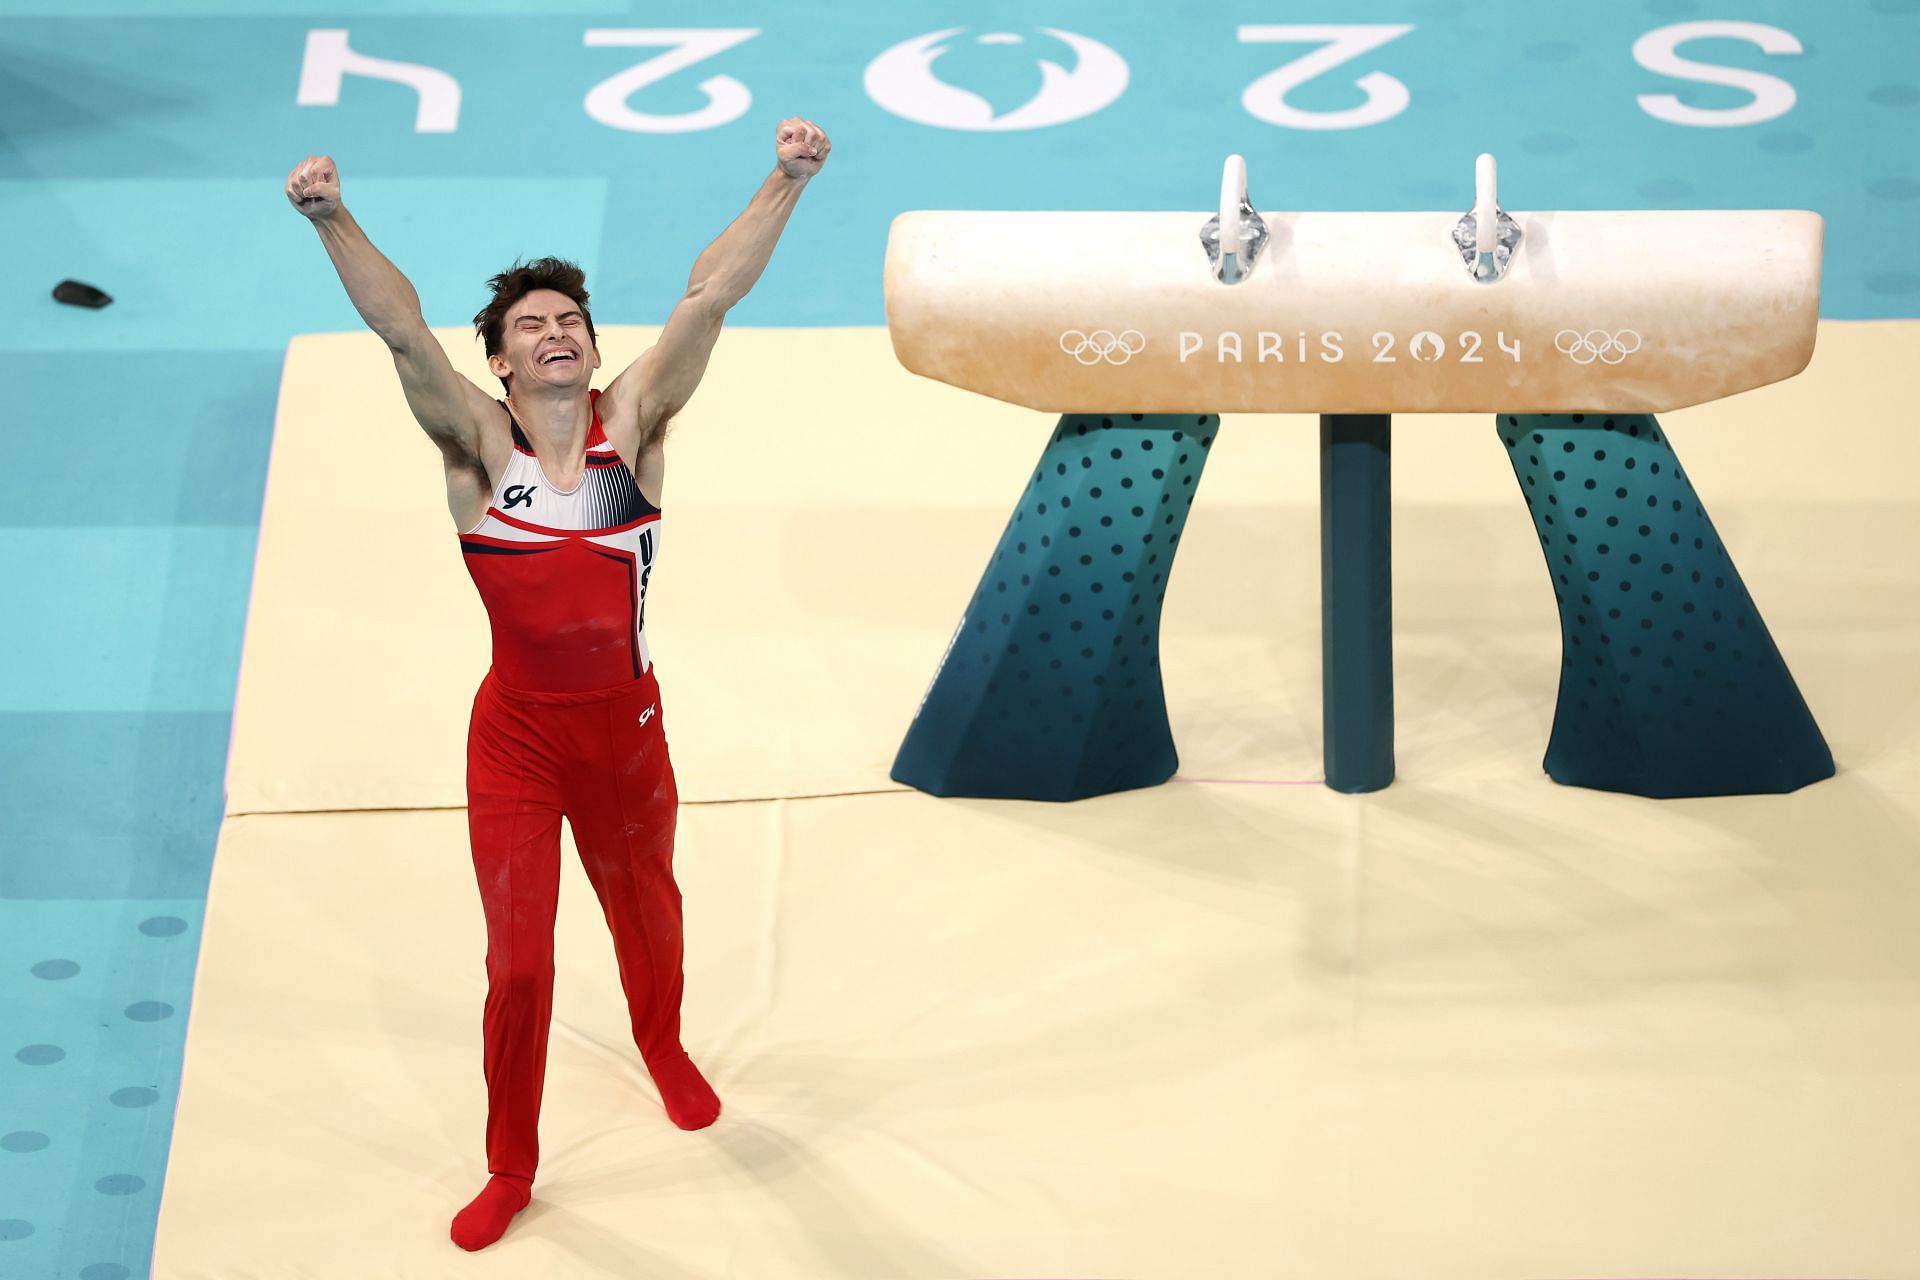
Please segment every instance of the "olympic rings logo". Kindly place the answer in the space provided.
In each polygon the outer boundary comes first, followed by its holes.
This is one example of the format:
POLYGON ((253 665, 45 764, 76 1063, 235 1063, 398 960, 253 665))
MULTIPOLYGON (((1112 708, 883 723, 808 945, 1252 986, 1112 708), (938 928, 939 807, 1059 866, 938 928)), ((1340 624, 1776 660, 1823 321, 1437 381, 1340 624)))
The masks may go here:
POLYGON ((1135 329, 1126 329, 1117 334, 1100 328, 1087 334, 1077 330, 1068 330, 1061 335, 1059 342, 1061 349, 1083 365, 1091 366, 1102 361, 1115 366, 1122 365, 1145 348, 1147 338, 1135 329))
POLYGON ((1613 334, 1597 329, 1583 333, 1570 329, 1564 329, 1555 335, 1554 346, 1579 365, 1592 364, 1596 359, 1611 365, 1621 363, 1628 356, 1638 351, 1642 344, 1641 336, 1635 331, 1626 328, 1613 334))

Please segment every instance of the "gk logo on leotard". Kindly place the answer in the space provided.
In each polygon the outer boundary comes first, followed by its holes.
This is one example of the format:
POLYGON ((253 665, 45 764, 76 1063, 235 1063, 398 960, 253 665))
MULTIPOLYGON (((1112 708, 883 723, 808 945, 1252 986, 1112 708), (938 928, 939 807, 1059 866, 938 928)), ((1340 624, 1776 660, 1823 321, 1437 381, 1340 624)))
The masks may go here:
POLYGON ((638 723, 643 726, 654 716, 656 709, 656 705, 650 705, 638 718, 638 723))
POLYGON ((522 505, 531 506, 533 495, 537 490, 537 485, 514 485, 508 487, 503 494, 505 500, 504 509, 509 510, 522 505))

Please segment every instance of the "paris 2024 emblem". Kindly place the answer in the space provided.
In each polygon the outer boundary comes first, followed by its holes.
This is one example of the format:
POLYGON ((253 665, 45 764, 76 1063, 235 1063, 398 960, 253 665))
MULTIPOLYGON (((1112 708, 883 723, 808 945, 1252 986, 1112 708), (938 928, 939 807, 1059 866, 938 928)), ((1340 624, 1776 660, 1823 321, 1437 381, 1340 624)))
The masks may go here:
MULTIPOLYGON (((915 123, 962 131, 1007 132, 1042 128, 1088 117, 1116 101, 1128 86, 1129 68, 1117 52, 1099 41, 1065 30, 1040 28, 1042 34, 1068 46, 1077 59, 1071 71, 1046 56, 1037 59, 1043 82, 1038 92, 1021 106, 999 115, 986 97, 942 80, 934 72, 934 60, 951 51, 965 28, 953 28, 922 35, 895 45, 877 56, 867 67, 863 84, 870 98, 887 111, 915 123)), ((983 34, 974 40, 980 46, 1023 45, 1027 37, 1005 31, 983 34)))

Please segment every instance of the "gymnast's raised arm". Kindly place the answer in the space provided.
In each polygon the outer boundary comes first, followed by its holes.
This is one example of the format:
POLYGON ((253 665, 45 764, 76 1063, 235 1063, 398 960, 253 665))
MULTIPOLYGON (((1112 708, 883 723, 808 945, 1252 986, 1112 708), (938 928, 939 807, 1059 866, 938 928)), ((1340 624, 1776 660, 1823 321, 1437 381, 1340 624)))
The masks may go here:
POLYGON ((491 472, 485 456, 495 453, 493 436, 504 440, 504 419, 497 403, 469 380, 458 374, 424 320, 417 292, 403 274, 372 243, 342 202, 339 171, 329 156, 310 156, 289 174, 285 193, 295 209, 312 222, 357 312, 391 350, 408 404, 420 425, 440 448, 448 466, 449 498, 455 501, 456 470, 476 470, 481 484, 491 472))
POLYGON ((759 278, 805 186, 824 164, 832 146, 825 132, 805 119, 783 119, 776 129, 776 166, 742 213, 698 257, 691 270, 687 290, 672 310, 659 340, 608 385, 600 400, 601 421, 610 441, 626 457, 637 458, 661 443, 668 420, 686 404, 703 376, 726 312, 745 296, 759 278))

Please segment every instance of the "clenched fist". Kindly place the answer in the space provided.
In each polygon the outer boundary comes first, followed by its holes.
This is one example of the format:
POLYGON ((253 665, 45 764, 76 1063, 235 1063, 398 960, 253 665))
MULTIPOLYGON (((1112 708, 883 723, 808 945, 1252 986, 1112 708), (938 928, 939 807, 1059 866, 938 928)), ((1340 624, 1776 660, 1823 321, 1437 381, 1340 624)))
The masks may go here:
POLYGON ((824 164, 832 147, 825 132, 805 119, 795 117, 781 121, 776 130, 778 166, 783 173, 792 178, 809 178, 818 173, 824 164))
POLYGON ((340 181, 337 168, 329 156, 310 156, 290 172, 286 186, 287 198, 303 216, 316 221, 330 217, 340 206, 340 181))

